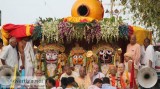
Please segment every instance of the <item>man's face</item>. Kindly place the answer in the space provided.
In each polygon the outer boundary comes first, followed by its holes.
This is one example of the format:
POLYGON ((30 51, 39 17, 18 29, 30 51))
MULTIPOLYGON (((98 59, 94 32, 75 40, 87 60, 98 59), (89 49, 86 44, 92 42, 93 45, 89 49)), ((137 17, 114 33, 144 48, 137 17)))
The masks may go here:
POLYGON ((37 77, 41 77, 43 74, 41 70, 37 70, 36 75, 37 77))
POLYGON ((128 62, 130 58, 128 56, 124 56, 124 60, 127 62, 128 62))
POLYGON ((4 47, 3 46, 3 43, 0 43, 0 48, 4 47))
POLYGON ((111 75, 116 75, 117 69, 116 71, 116 67, 112 66, 111 68, 110 66, 110 71, 111 75))
POLYGON ((85 77, 86 73, 86 72, 85 68, 81 68, 79 71, 79 73, 81 77, 85 77))
POLYGON ((67 68, 66 69, 66 73, 67 75, 71 75, 72 73, 71 68, 69 67, 67 68))
POLYGON ((98 65, 94 65, 94 74, 96 75, 98 73, 99 69, 98 65))
POLYGON ((12 41, 11 44, 13 47, 16 47, 17 43, 16 39, 12 41))
POLYGON ((52 85, 47 79, 46 84, 46 86, 49 88, 53 87, 52 86, 52 85))
POLYGON ((124 71, 124 65, 123 64, 119 64, 118 67, 118 71, 119 73, 123 73, 124 71))
POLYGON ((102 88, 102 83, 99 83, 98 81, 97 86, 97 87, 102 88))
POLYGON ((151 44, 147 41, 149 40, 144 40, 144 46, 147 47, 149 46, 147 45, 151 44))
POLYGON ((137 43, 136 42, 136 36, 134 35, 132 35, 130 39, 130 43, 133 44, 137 43))

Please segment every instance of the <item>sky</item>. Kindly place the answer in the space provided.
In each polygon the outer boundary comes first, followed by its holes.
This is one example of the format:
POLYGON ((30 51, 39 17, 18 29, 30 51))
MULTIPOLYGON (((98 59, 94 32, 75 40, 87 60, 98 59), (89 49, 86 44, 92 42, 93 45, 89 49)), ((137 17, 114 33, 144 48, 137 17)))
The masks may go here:
MULTIPOLYGON (((0 0, 1 20, 2 18, 1 24, 3 25, 8 23, 19 24, 32 24, 36 22, 39 17, 45 18, 49 17, 56 18, 61 18, 71 16, 71 10, 72 6, 76 0, 0 0)), ((102 3, 104 7, 104 10, 108 9, 109 11, 110 9, 110 4, 109 6, 110 0, 102 0, 102 3)), ((124 19, 129 18, 129 20, 124 21, 128 23, 128 24, 132 24, 131 17, 130 19, 131 15, 132 14, 128 14, 124 15, 121 13, 120 13, 121 15, 124 19)), ((121 8, 121 6, 117 6, 115 5, 114 9, 116 9, 120 10, 121 8)), ((104 16, 105 17, 109 17, 109 14, 105 13, 104 16)))

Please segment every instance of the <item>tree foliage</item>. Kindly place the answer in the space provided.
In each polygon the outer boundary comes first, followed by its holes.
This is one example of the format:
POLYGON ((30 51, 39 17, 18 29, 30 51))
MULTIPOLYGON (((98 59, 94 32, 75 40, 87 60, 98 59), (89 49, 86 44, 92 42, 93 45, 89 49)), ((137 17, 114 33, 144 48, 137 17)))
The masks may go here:
POLYGON ((147 27, 153 28, 150 30, 154 30, 153 29, 158 32, 158 33, 160 37, 160 0, 121 0, 121 3, 125 6, 127 6, 129 3, 130 9, 129 7, 130 11, 134 14, 134 21, 136 22, 138 20, 140 21, 139 24, 144 25, 147 27))

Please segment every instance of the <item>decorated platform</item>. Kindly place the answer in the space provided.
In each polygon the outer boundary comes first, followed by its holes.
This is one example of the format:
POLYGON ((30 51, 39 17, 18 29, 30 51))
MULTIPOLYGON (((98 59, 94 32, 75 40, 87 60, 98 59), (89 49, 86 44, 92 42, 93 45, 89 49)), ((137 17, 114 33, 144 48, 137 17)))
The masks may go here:
POLYGON ((103 18, 104 12, 103 6, 99 0, 77 0, 73 6, 71 12, 73 16, 68 16, 60 19, 56 19, 48 18, 44 19, 40 18, 35 24, 23 25, 7 24, 3 25, 1 29, 2 37, 4 44, 8 46, 8 41, 10 37, 15 37, 19 40, 24 37, 31 36, 34 44, 37 48, 36 59, 36 64, 35 69, 40 69, 44 72, 47 77, 50 76, 50 77, 59 78, 63 71, 63 67, 68 64, 73 67, 73 71, 78 72, 79 66, 85 66, 88 72, 92 70, 92 64, 98 63, 104 74, 107 74, 108 70, 108 65, 113 64, 115 65, 120 62, 123 62, 123 55, 126 50, 126 47, 129 41, 129 35, 135 34, 137 38, 137 42, 142 45, 143 41, 146 37, 152 39, 152 32, 151 32, 140 27, 124 24, 122 18, 110 17, 112 18, 103 18))

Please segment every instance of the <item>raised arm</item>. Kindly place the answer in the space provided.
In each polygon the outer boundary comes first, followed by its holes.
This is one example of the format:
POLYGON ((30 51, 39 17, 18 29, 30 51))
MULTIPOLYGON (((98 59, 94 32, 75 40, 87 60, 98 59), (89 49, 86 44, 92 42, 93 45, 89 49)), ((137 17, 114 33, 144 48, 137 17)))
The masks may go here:
POLYGON ((19 67, 22 69, 24 69, 25 65, 25 61, 24 48, 24 44, 20 41, 18 44, 18 50, 20 54, 20 58, 22 62, 22 65, 19 67))

